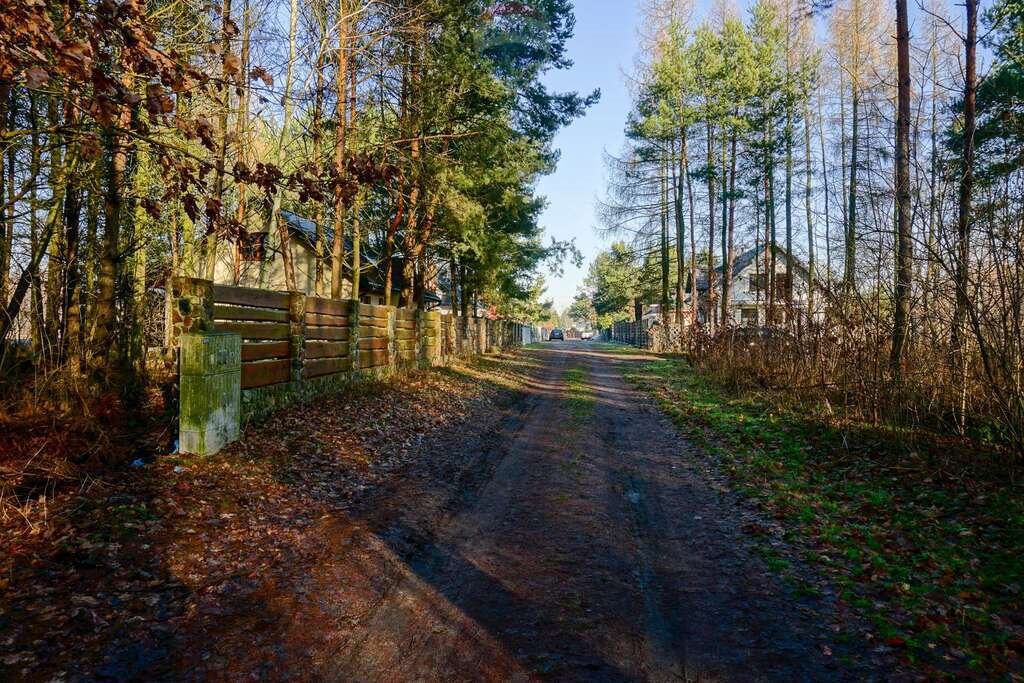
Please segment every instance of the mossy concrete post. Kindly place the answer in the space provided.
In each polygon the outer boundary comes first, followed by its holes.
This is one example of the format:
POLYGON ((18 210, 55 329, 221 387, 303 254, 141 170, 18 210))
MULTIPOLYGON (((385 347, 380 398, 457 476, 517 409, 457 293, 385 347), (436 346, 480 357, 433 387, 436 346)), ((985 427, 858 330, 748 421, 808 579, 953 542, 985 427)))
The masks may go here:
POLYGON ((213 285, 212 281, 188 277, 176 276, 171 278, 171 291, 172 303, 169 324, 170 334, 168 339, 170 348, 175 349, 179 347, 180 337, 185 334, 214 331, 214 306, 213 285))
POLYGON ((360 351, 359 347, 360 337, 360 323, 361 305, 359 299, 352 299, 350 303, 349 324, 350 324, 349 337, 349 353, 351 373, 354 378, 358 377, 360 373, 360 351))
POLYGON ((241 337, 236 334, 212 332, 200 332, 180 336, 180 378, 179 451, 199 455, 212 455, 239 438, 241 395, 241 337))
POLYGON ((289 292, 290 353, 291 365, 291 380, 295 383, 303 381, 306 324, 305 319, 307 296, 302 292, 289 292))

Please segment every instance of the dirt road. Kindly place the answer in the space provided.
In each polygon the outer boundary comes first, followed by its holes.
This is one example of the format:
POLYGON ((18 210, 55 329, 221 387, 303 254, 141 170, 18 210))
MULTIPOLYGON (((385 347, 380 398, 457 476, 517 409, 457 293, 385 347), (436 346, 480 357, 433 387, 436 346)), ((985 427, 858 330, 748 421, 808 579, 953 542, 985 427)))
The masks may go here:
POLYGON ((26 587, 0 610, 8 677, 38 680, 286 680, 368 681, 641 680, 827 680, 878 677, 840 638, 835 599, 801 596, 767 569, 748 530, 773 524, 726 487, 713 465, 622 377, 633 364, 647 361, 594 343, 549 343, 507 358, 417 376, 361 395, 333 397, 282 411, 218 458, 174 468, 160 461, 116 486, 89 523, 66 531, 75 544, 18 569, 16 585, 26 587), (69 594, 70 610, 52 596, 69 594), (450 387, 450 400, 440 401, 438 392, 450 387), (112 504, 119 515, 102 515, 112 504))
MULTIPOLYGON (((464 450, 458 486, 425 477, 383 494, 380 507, 363 521, 356 558, 379 575, 363 613, 336 634, 335 648, 320 648, 316 675, 337 680, 498 680, 543 677, 576 680, 824 680, 857 675, 831 656, 825 617, 830 608, 822 598, 799 600, 768 572, 741 530, 744 519, 736 499, 705 471, 694 451, 646 399, 623 381, 622 370, 638 360, 601 351, 584 343, 568 343, 530 352, 536 361, 523 399, 508 405, 504 419, 492 430, 460 444, 456 434, 450 448, 464 450), (444 499, 439 516, 425 501, 444 499)), ((336 577, 351 586, 349 573, 336 577)))

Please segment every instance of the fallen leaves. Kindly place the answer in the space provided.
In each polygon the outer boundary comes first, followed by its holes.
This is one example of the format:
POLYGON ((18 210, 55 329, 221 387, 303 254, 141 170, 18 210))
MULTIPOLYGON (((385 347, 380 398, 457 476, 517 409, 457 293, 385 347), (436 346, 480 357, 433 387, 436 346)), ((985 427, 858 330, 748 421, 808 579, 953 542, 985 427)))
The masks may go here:
MULTIPOLYGON (((511 361, 488 360, 473 368, 417 372, 402 380, 357 386, 348 392, 282 410, 263 423, 247 427, 243 441, 212 459, 164 455, 142 468, 122 468, 104 482, 81 490, 61 490, 49 501, 54 513, 48 536, 22 540, 16 556, 5 559, 0 598, 0 625, 12 635, 0 664, 0 678, 44 678, 47 673, 90 679, 97 670, 114 678, 144 678, 147 671, 171 672, 175 666, 215 666, 198 654, 196 661, 168 656, 167 652, 198 653, 237 648, 243 659, 269 631, 266 600, 303 602, 311 565, 331 562, 324 534, 344 513, 413 472, 435 435, 496 414, 495 399, 521 381, 511 361), (230 622, 234 639, 212 644, 203 634, 230 622)), ((462 455, 456 449, 441 455, 456 464, 462 455)), ((281 603, 283 613, 294 613, 295 605, 281 603)), ((231 667, 232 657, 224 657, 223 667, 231 667)))

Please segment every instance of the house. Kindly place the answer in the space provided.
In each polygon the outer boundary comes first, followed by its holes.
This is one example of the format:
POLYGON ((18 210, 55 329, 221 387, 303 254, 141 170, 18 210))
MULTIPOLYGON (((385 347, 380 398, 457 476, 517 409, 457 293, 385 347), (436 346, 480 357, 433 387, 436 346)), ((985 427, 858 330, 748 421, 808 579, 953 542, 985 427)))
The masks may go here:
MULTIPOLYGON (((221 240, 218 246, 213 282, 220 284, 284 291, 288 290, 281 240, 277 230, 250 232, 237 241, 221 240)), ((282 210, 279 215, 288 227, 288 247, 294 270, 296 289, 307 294, 316 294, 316 266, 317 223, 312 220, 289 211, 282 210)), ((361 261, 360 298, 364 303, 382 305, 385 301, 384 291, 385 269, 382 264, 383 259, 368 245, 363 243, 361 247, 361 261)), ((402 260, 396 257, 392 262, 392 303, 396 302, 403 285, 402 260)), ((323 259, 322 292, 330 293, 332 280, 330 252, 323 259)), ((350 264, 346 263, 341 298, 351 298, 351 281, 350 264)), ((332 226, 324 226, 324 248, 329 252, 334 234, 332 226)), ((426 291, 423 297, 428 305, 440 304, 441 298, 436 292, 426 291)), ((352 242, 346 237, 345 252, 351 253, 352 242)))
MULTIPOLYGON (((765 261, 771 257, 765 245, 745 251, 735 258, 732 270, 732 281, 730 293, 730 317, 734 323, 746 326, 760 326, 768 323, 768 269, 765 261)), ((793 308, 796 314, 806 316, 809 302, 810 278, 807 267, 794 257, 792 270, 794 279, 792 284, 793 308)), ((785 318, 787 314, 786 295, 787 290, 786 271, 787 252, 777 245, 773 245, 775 261, 775 289, 776 315, 785 318)), ((707 272, 697 277, 698 305, 698 320, 703 323, 708 319, 709 290, 707 272)), ((724 270, 722 266, 715 268, 716 306, 720 308, 721 294, 720 289, 724 270)), ((822 311, 817 304, 812 314, 815 318, 820 317, 822 311)), ((715 319, 721 316, 720 310, 715 310, 715 319)))

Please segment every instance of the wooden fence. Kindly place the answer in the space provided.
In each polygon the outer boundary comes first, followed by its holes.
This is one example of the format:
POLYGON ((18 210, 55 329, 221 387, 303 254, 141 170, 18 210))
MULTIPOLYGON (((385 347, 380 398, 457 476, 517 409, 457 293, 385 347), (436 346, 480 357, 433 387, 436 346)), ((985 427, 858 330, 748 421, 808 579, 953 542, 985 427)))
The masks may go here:
POLYGON ((178 335, 197 330, 213 330, 238 334, 242 339, 241 388, 246 392, 285 385, 301 391, 309 381, 371 373, 380 374, 404 368, 440 364, 454 357, 483 353, 493 349, 505 349, 533 341, 533 329, 514 322, 471 318, 381 306, 289 293, 212 284, 202 280, 176 277, 173 285, 176 302, 172 313, 173 339, 178 335))
POLYGON ((242 339, 242 389, 250 389, 290 381, 292 370, 292 346, 290 316, 290 295, 271 291, 233 287, 213 286, 214 326, 216 330, 238 334, 242 339))
POLYGON ((351 302, 312 297, 307 297, 304 313, 305 328, 302 335, 304 346, 302 378, 306 380, 350 371, 352 366, 350 354, 351 324, 351 302))

